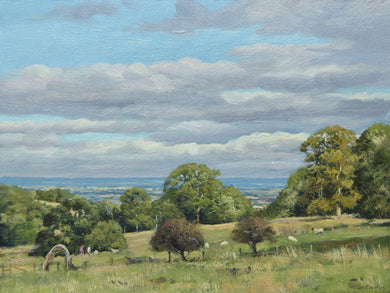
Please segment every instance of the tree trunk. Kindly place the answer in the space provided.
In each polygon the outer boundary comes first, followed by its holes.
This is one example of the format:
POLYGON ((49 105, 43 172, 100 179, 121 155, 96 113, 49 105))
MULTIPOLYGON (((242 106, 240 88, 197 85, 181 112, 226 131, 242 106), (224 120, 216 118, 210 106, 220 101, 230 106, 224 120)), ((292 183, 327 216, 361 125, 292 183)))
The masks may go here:
POLYGON ((183 261, 187 261, 187 260, 184 254, 184 252, 183 250, 180 254, 182 258, 183 261))
POLYGON ((257 246, 256 248, 257 245, 256 244, 252 244, 251 247, 254 255, 255 254, 256 256, 257 252, 257 246))
POLYGON ((339 217, 341 216, 341 208, 338 206, 337 205, 336 212, 336 216, 339 217))

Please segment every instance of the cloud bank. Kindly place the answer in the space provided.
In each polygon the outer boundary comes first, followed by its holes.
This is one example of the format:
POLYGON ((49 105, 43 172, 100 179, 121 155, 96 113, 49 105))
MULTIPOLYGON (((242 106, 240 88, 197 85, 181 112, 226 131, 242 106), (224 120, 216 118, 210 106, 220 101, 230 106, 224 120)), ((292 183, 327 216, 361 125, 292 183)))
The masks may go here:
MULTIPOLYGON (((0 79, 0 115, 11 115, 20 119, 4 119, 0 123, 1 166, 5 175, 12 176, 113 176, 122 177, 165 176, 179 164, 190 162, 204 163, 221 171, 223 176, 278 177, 286 176, 305 163, 298 147, 310 134, 328 125, 338 124, 359 133, 375 122, 390 122, 390 61, 388 50, 390 43, 390 4, 386 1, 236 1, 212 12, 196 0, 178 0, 173 17, 160 21, 139 23, 139 29, 150 34, 183 32, 185 38, 194 39, 203 31, 216 30, 222 33, 252 27, 260 42, 249 45, 238 46, 225 53, 232 58, 211 63, 190 56, 179 60, 163 60, 151 64, 135 63, 108 64, 104 63, 63 67, 53 67, 36 64, 10 72, 0 79), (60 121, 39 122, 29 119, 30 115, 43 115, 61 117, 60 121), (287 40, 281 43, 263 42, 259 40, 270 36, 287 40), (289 36, 302 36, 302 42, 287 42, 289 36), (311 36, 316 41, 306 42, 311 36)), ((46 15, 74 21, 85 21, 98 14, 113 15, 118 11, 110 2, 99 1, 70 6, 58 6, 46 15)), ((123 5, 133 6, 133 1, 122 1, 123 5)))

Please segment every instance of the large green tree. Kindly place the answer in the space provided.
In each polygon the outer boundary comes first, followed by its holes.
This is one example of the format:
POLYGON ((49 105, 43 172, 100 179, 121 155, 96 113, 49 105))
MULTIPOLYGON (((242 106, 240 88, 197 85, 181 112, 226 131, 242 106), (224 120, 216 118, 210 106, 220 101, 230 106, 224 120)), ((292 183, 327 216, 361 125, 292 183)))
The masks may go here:
POLYGON ((86 245, 91 246, 92 250, 106 251, 112 249, 110 248, 117 249, 124 249, 127 247, 125 239, 121 232, 121 226, 116 222, 111 220, 109 221, 102 221, 98 222, 96 226, 92 229, 91 233, 86 238, 86 245))
POLYGON ((162 198, 176 205, 184 214, 188 220, 200 223, 206 223, 211 224, 234 221, 242 218, 251 214, 253 210, 249 201, 243 196, 239 190, 232 187, 224 187, 221 181, 215 178, 220 175, 219 170, 213 170, 203 164, 189 163, 179 166, 169 174, 164 183, 164 194, 162 198))
POLYGON ((202 220, 204 220, 202 216, 208 210, 210 205, 212 205, 212 200, 218 195, 219 191, 222 187, 222 182, 215 178, 221 174, 218 170, 213 170, 202 164, 188 163, 179 166, 169 174, 164 183, 164 197, 176 204, 189 220, 196 220, 198 224, 202 220))
POLYGON ((208 223, 235 222, 247 217, 253 214, 253 209, 251 201, 244 196, 242 194, 240 190, 233 186, 223 187, 219 196, 215 198, 209 212, 205 214, 205 219, 206 217, 208 223))
POLYGON ((356 165, 354 185, 362 197, 355 210, 363 216, 369 218, 390 218, 390 126, 385 124, 374 124, 362 133, 358 140, 354 151, 359 158, 356 165))
POLYGON ((323 215, 335 213, 338 208, 341 211, 351 211, 360 197, 353 186, 354 163, 356 160, 356 155, 351 151, 356 142, 356 136, 354 132, 336 125, 337 126, 329 126, 315 133, 302 143, 300 149, 306 156, 305 160, 308 164, 308 174, 303 194, 299 199, 297 203, 301 208, 302 213, 323 215))
POLYGON ((161 198, 152 202, 152 213, 154 220, 155 226, 157 227, 169 219, 174 219, 185 218, 184 214, 180 211, 176 205, 167 200, 161 198))
POLYGON ((126 226, 125 231, 134 231, 147 230, 152 228, 153 224, 153 220, 151 212, 152 207, 150 202, 152 201, 151 197, 147 195, 146 191, 140 188, 136 187, 128 190, 120 197, 122 203, 120 208, 126 220, 126 226))

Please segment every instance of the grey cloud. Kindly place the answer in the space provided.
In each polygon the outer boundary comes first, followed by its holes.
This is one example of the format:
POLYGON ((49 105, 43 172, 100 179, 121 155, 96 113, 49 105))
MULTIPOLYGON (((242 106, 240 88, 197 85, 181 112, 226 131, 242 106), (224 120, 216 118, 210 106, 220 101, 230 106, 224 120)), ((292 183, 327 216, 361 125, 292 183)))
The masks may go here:
POLYGON ((121 134, 130 136, 153 131, 161 130, 165 128, 165 126, 163 122, 152 120, 148 121, 132 120, 124 120, 116 121, 112 120, 98 121, 93 121, 86 119, 78 119, 76 120, 68 120, 60 122, 55 122, 35 123, 31 121, 19 122, 10 122, 4 121, 0 122, 0 135, 19 137, 25 137, 32 141, 39 141, 43 138, 51 137, 53 139, 59 140, 61 136, 71 134, 96 133, 98 136, 106 133, 113 134, 121 134))
POLYGON ((332 1, 328 0, 324 1, 308 0, 309 1, 287 0, 278 1, 268 0, 255 1, 251 0, 234 1, 230 4, 215 11, 210 11, 195 0, 177 0, 176 5, 176 14, 171 18, 158 23, 143 23, 140 27, 146 30, 173 32, 179 30, 192 31, 212 27, 226 29, 232 29, 249 26, 260 25, 259 34, 279 35, 288 34, 297 34, 315 36, 322 38, 350 40, 358 43, 361 50, 372 49, 383 51, 390 43, 390 24, 389 19, 390 3, 386 1, 332 1))
MULTIPOLYGON (((248 12, 251 8, 251 1, 235 1, 231 4, 216 11, 211 11, 197 1, 195 0, 178 0, 175 5, 176 9, 176 13, 172 18, 166 19, 157 23, 146 22, 139 25, 140 29, 148 31, 160 31, 177 34, 178 33, 190 33, 198 29, 203 29, 212 27, 226 29, 233 29, 258 24, 258 19, 252 19, 248 16, 248 12)), ((273 2, 273 6, 277 6, 273 9, 276 14, 277 12, 277 7, 281 7, 282 5, 273 2)))
POLYGON ((197 121, 185 121, 173 124, 151 135, 149 139, 156 141, 162 141, 175 144, 196 142, 200 144, 218 142, 226 142, 234 137, 239 137, 243 135, 247 135, 254 131, 253 127, 242 125, 237 125, 229 123, 221 123, 204 120, 199 120, 197 121))
POLYGON ((110 16, 116 14, 117 9, 114 5, 109 2, 105 1, 85 1, 77 5, 58 5, 41 17, 44 18, 62 18, 69 21, 79 22, 80 21, 89 21, 93 16, 98 15, 105 15, 110 16))
POLYGON ((339 64, 332 64, 327 50, 331 45, 280 48, 269 45, 238 48, 234 53, 241 54, 243 60, 239 64, 223 61, 212 64, 193 59, 184 59, 177 62, 163 62, 148 66, 140 64, 124 65, 99 64, 72 68, 51 68, 44 66, 32 66, 16 72, 11 78, 0 80, 0 97, 2 101, 1 113, 17 115, 32 114, 46 114, 63 116, 72 120, 82 118, 89 119, 89 123, 78 123, 78 128, 72 128, 71 123, 40 126, 56 133, 72 132, 76 133, 89 132, 133 133, 142 132, 155 132, 152 137, 161 141, 189 142, 191 138, 200 142, 221 142, 260 130, 268 131, 297 129, 301 131, 310 131, 311 126, 305 124, 305 119, 319 118, 317 125, 337 124, 344 116, 359 120, 358 116, 368 116, 373 119, 384 116, 383 111, 388 110, 388 101, 377 95, 362 95, 361 106, 353 108, 353 103, 348 101, 359 99, 355 93, 353 96, 332 94, 327 92, 347 86, 386 85, 390 75, 385 69, 365 66, 356 66, 348 70, 339 64), (258 53, 269 54, 273 49, 278 57, 271 66, 259 66, 256 62, 261 58, 258 53), (313 49, 321 51, 317 59, 326 58, 311 66, 309 62, 299 65, 294 58, 304 61, 306 53, 311 54, 313 49), (259 88, 268 88, 273 92, 258 92, 248 98, 247 93, 234 92, 235 89, 259 88), (202 125, 195 133, 191 123, 202 125), (249 61, 249 55, 255 56, 252 65, 249 61))
POLYGON ((167 31, 172 33, 176 33, 180 34, 190 32, 193 30, 193 27, 199 28, 206 27, 212 25, 212 20, 213 16, 211 11, 198 2, 193 0, 178 0, 176 3, 176 12, 173 18, 165 20, 159 23, 146 23, 140 24, 140 29, 147 31, 167 31))
MULTIPOLYGON (((24 176, 34 173, 34 176, 66 176, 71 166, 73 176, 84 176, 94 170, 94 176, 106 174, 122 177, 131 176, 165 176, 180 163, 189 162, 201 162, 213 167, 225 160, 239 168, 241 163, 253 160, 263 165, 267 164, 272 165, 272 161, 283 160, 288 163, 288 159, 295 161, 301 156, 288 153, 291 148, 295 148, 302 140, 306 138, 307 134, 293 134, 279 133, 256 133, 233 140, 223 144, 203 144, 191 143, 171 145, 144 140, 120 140, 89 142, 64 143, 53 146, 42 146, 29 149, 21 145, 8 148, 4 148, 3 155, 0 159, 2 166, 9 166, 9 175, 17 174, 24 176), (12 164, 8 164, 11 159, 12 164)), ((260 168, 256 173, 252 173, 253 176, 266 176, 260 168)), ((290 170, 288 166, 283 175, 287 175, 290 170)), ((221 168, 221 172, 227 174, 227 170, 221 168)))
POLYGON ((341 88, 372 86, 385 87, 390 86, 390 72, 386 60, 380 64, 365 63, 364 60, 359 59, 353 60, 341 58, 341 55, 347 54, 347 51, 351 49, 350 44, 346 44, 336 42, 332 43, 319 45, 288 45, 280 46, 268 44, 258 44, 237 48, 231 51, 231 54, 240 58, 239 65, 247 72, 247 87, 261 87, 269 90, 280 91, 286 91, 300 93, 309 92, 316 94, 323 92, 331 92, 341 88))
POLYGON ((201 111, 202 107, 219 102, 216 93, 226 87, 231 88, 235 84, 231 82, 243 71, 236 65, 228 62, 219 62, 215 64, 204 64, 200 61, 182 60, 178 62, 168 62, 145 67, 146 72, 140 72, 138 66, 119 66, 101 65, 84 68, 80 67, 68 69, 49 68, 45 66, 32 66, 16 73, 14 78, 0 80, 0 96, 4 103, 2 110, 6 113, 20 114, 37 113, 53 113, 73 118, 83 117, 104 119, 100 115, 104 114, 118 118, 117 114, 128 115, 134 115, 139 118, 149 114, 166 116, 165 107, 169 111, 177 112, 180 117, 180 109, 185 105, 201 111))
POLYGON ((133 8, 137 7, 137 3, 135 1, 131 0, 122 0, 121 3, 125 6, 129 8, 133 8))

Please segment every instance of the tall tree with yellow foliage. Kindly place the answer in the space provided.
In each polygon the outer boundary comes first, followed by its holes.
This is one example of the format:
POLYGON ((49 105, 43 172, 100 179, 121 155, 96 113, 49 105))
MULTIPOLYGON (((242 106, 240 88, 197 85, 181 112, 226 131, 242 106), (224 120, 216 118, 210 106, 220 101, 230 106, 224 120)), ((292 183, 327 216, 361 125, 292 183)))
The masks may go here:
POLYGON ((352 149, 356 143, 356 137, 355 133, 340 126, 329 126, 315 133, 302 143, 300 149, 306 156, 305 160, 308 164, 308 176, 303 194, 297 201, 298 213, 302 214, 317 215, 325 215, 332 214, 343 211, 348 211, 352 210, 360 196, 353 188, 354 163, 357 157, 352 151, 352 149))

